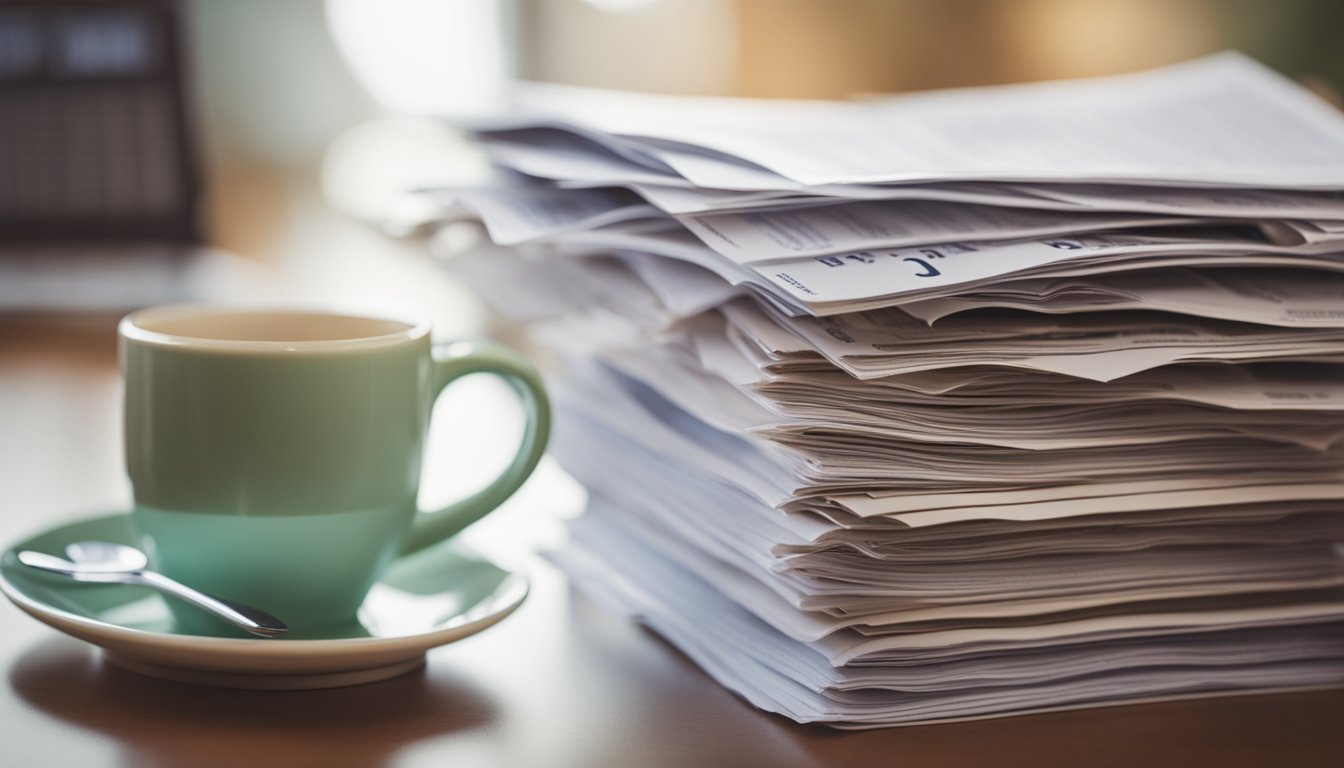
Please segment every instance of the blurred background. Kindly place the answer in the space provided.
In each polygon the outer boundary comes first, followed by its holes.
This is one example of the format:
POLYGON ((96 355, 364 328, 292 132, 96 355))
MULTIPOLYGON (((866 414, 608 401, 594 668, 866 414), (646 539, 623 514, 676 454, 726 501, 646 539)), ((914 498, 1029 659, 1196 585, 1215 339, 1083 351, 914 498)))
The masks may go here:
MULTIPOLYGON (((1119 73, 1235 47, 1327 94, 1344 84, 1344 3, 1329 0, 538 0, 0 0, 0 311, 115 309, 174 296, 259 295, 335 297, 363 304, 405 301, 406 287, 447 280, 415 264, 419 257, 343 216, 382 220, 395 215, 392 191, 420 176, 440 181, 480 173, 479 161, 428 115, 461 115, 490 107, 512 78, 669 93, 816 98, 1119 73), (201 244, 218 251, 200 262, 201 244), (187 261, 164 251, 195 253, 187 261)), ((411 300, 442 313, 443 302, 427 294, 411 300)))
MULTIPOLYGON (((521 345, 411 237, 388 237, 388 224, 414 225, 418 211, 396 192, 419 179, 470 181, 483 163, 438 117, 472 113, 490 107, 513 78, 668 93, 813 98, 1108 74, 1156 66, 1234 47, 1328 94, 1344 86, 1344 3, 1340 0, 0 0, 0 503, 0 533, 15 535, 41 521, 122 508, 130 501, 122 464, 115 322, 134 306, 185 299, 323 304, 345 310, 428 316, 438 336, 489 334, 521 345)), ((510 394, 488 382, 436 407, 449 411, 432 433, 426 467, 454 468, 425 474, 426 506, 456 498, 494 470, 489 462, 506 460, 522 424, 510 394)), ((563 508, 559 467, 546 462, 512 503, 518 511, 563 508)), ((510 525, 503 509, 484 524, 510 525)))

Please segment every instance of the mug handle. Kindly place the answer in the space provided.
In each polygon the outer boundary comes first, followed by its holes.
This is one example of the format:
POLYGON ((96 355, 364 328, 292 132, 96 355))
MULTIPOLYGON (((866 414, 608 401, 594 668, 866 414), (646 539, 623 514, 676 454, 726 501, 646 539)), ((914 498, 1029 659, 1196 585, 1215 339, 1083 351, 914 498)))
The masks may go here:
POLYGON ((468 340, 433 346, 432 353, 435 399, 455 380, 468 374, 481 373, 496 375, 508 381, 519 394, 527 413, 526 428, 517 453, 502 474, 480 491, 436 511, 421 510, 415 519, 403 548, 403 554, 418 551, 451 537, 491 512, 516 491, 530 475, 543 455, 551 427, 550 403, 539 374, 528 360, 511 348, 488 340, 468 340))

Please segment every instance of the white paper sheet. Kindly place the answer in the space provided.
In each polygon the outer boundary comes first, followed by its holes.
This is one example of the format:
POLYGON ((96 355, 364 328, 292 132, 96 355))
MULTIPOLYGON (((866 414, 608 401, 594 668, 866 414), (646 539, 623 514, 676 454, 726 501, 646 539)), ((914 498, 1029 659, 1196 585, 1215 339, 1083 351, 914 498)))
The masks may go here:
POLYGON ((540 125, 566 125, 638 145, 640 140, 669 141, 719 152, 753 163, 803 184, 915 182, 959 179, 1146 182, 1297 188, 1344 186, 1344 117, 1300 87, 1240 55, 1227 53, 1163 69, 1099 79, 929 93, 866 103, 760 102, 651 96, 549 88, 520 93, 517 102, 525 111, 481 122, 478 127, 511 128, 540 125))

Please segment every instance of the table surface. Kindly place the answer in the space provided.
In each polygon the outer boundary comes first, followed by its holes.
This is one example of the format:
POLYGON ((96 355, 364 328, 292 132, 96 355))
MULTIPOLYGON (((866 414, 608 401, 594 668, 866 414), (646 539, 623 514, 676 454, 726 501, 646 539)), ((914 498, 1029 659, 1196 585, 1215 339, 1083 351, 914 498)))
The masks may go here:
MULTIPOLYGON (((513 617, 480 634, 430 652, 425 669, 382 683, 327 691, 265 692, 204 688, 146 678, 105 664, 96 650, 38 623, 8 604, 0 606, 0 661, 6 683, 0 690, 0 764, 13 765, 577 766, 838 766, 875 764, 1034 766, 1344 765, 1344 690, 1230 697, 852 733, 799 724, 755 710, 716 683, 658 636, 587 601, 533 548, 555 532, 542 533, 549 513, 581 503, 553 466, 548 465, 506 508, 471 532, 473 544, 529 575, 533 592, 513 617)), ((6 543, 54 524, 127 507, 130 492, 122 473, 114 322, 109 318, 0 317, 0 538, 6 543)), ((353 304, 370 307, 370 289, 404 308, 410 294, 450 332, 492 332, 489 322, 457 287, 405 252, 381 252, 372 234, 323 225, 313 229, 312 252, 321 252, 324 275, 348 273, 364 293, 353 304), (378 259, 377 281, 357 262, 343 262, 321 243, 340 244, 378 259)), ((467 392, 444 407, 452 418, 515 418, 488 388, 467 392)), ((426 464, 454 465, 472 458, 436 428, 426 464)), ((425 490, 445 498, 463 490, 455 480, 425 490)), ((507 451, 507 428, 496 453, 507 451)))

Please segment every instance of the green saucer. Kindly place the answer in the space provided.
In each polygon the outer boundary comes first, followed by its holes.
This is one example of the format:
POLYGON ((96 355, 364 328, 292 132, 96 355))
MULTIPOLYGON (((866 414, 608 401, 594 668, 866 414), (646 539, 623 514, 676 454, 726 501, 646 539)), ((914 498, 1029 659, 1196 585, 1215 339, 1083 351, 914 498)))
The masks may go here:
POLYGON ((422 667, 426 651, 476 633, 503 619, 521 603, 529 590, 524 575, 509 572, 451 543, 399 559, 372 589, 360 609, 358 621, 323 632, 272 640, 231 635, 210 636, 187 633, 176 624, 162 595, 140 586, 82 584, 20 565, 15 553, 31 549, 63 557, 65 545, 82 540, 101 540, 136 545, 129 514, 121 513, 62 525, 12 545, 0 557, 0 589, 17 607, 60 631, 103 648, 108 661, 131 670, 172 680, 227 687, 267 689, 303 689, 335 687, 373 682, 422 667))

